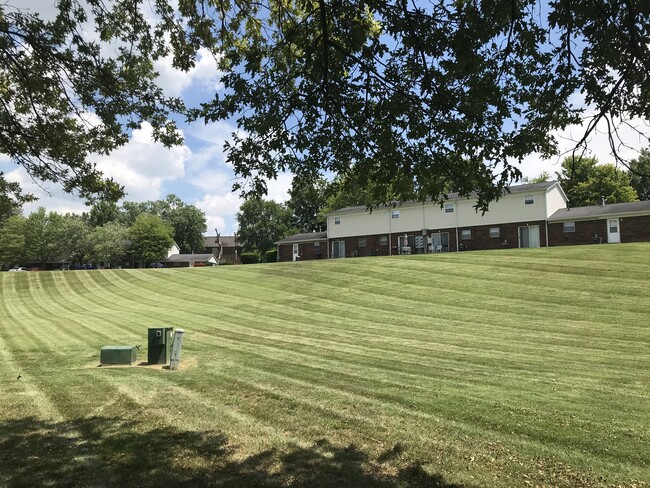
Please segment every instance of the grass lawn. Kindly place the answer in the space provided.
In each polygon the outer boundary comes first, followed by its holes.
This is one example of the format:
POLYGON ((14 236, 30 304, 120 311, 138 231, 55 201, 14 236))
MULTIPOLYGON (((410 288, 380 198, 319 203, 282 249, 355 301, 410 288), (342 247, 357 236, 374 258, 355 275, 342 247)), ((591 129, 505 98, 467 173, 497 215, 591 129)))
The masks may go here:
POLYGON ((0 486, 202 486, 399 487, 650 486, 650 244, 625 244, 529 250, 508 250, 207 268, 0 273, 0 486), (174 326, 186 329, 181 369, 176 371, 147 366, 98 367, 101 346, 142 344, 138 361, 146 361, 147 327, 174 326))

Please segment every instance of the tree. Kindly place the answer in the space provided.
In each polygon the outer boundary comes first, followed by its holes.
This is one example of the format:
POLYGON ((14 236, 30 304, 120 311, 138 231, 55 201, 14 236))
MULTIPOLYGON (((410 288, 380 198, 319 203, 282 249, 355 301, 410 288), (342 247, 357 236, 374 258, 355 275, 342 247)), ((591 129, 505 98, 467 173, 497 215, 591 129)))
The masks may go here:
POLYGON ((227 158, 239 179, 234 186, 246 195, 260 196, 266 192, 266 181, 288 170, 304 179, 330 172, 368 188, 371 203, 430 198, 443 199, 449 188, 466 195, 477 190, 481 208, 522 177, 517 162, 534 151, 546 157, 558 151, 553 131, 587 119, 585 132, 574 142, 583 148, 599 122, 606 122, 611 147, 616 155, 622 133, 616 127, 630 117, 650 119, 650 92, 647 88, 650 63, 650 5, 646 2, 624 0, 481 2, 435 0, 428 2, 377 0, 372 2, 271 0, 212 0, 136 2, 121 0, 83 4, 78 0, 59 1, 59 16, 51 22, 3 4, 0 26, 4 107, 0 121, 8 130, 0 148, 38 177, 63 180, 66 188, 103 189, 86 157, 93 152, 106 152, 125 141, 129 130, 148 119, 166 143, 178 142, 167 114, 177 109, 190 120, 235 120, 239 129, 226 146, 227 158), (188 110, 162 96, 155 86, 152 61, 172 51, 175 67, 187 70, 193 66, 200 48, 218 58, 223 90, 188 110), (100 46, 81 33, 82 26, 94 26, 102 41, 120 46, 114 59, 103 58, 100 46), (84 123, 85 110, 95 112, 103 124, 84 123), (583 95, 584 105, 574 105, 575 94, 583 95))
POLYGON ((137 218, 129 230, 129 236, 131 243, 131 249, 135 258, 142 261, 146 264, 164 259, 173 242, 173 229, 159 217, 155 215, 145 214, 141 214, 137 218))
POLYGON ((90 253, 91 245, 89 239, 90 228, 81 216, 68 214, 61 217, 56 229, 52 236, 54 240, 54 256, 61 259, 81 264, 90 253))
POLYGON ((527 184, 531 184, 542 183, 547 182, 551 180, 551 178, 550 174, 546 171, 542 171, 538 176, 534 177, 525 177, 523 178, 523 182, 527 184))
POLYGON ((203 235, 207 228, 205 213, 194 206, 186 204, 176 195, 170 194, 163 200, 140 202, 124 202, 122 206, 119 221, 129 226, 133 224, 139 215, 145 213, 158 216, 173 228, 173 237, 182 253, 189 253, 202 251, 204 247, 203 235))
POLYGON ((57 244, 57 235, 61 230, 62 217, 57 212, 47 212, 42 206, 36 211, 31 213, 27 218, 25 224, 25 252, 27 260, 44 265, 49 261, 58 257, 59 248, 57 244))
POLYGON ((94 228, 89 236, 92 243, 92 254, 94 261, 103 262, 105 266, 110 267, 117 265, 121 265, 128 253, 130 244, 129 237, 129 230, 125 225, 115 222, 110 222, 102 226, 94 228))
POLYGON ((274 243, 296 231, 291 225, 291 212, 284 206, 273 201, 258 199, 249 199, 242 204, 236 217, 239 226, 238 241, 243 242, 246 250, 255 251, 262 255, 274 247, 274 243))
POLYGON ((638 200, 636 191, 631 187, 629 174, 616 168, 614 164, 598 164, 597 158, 578 158, 568 157, 563 160, 561 172, 557 173, 558 178, 569 200, 570 206, 587 206, 600 204, 603 200, 607 203, 617 203, 634 201, 638 200))
POLYGON ((16 182, 10 182, 5 179, 3 172, 0 172, 0 226, 10 217, 21 213, 23 204, 36 200, 34 196, 30 194, 23 194, 20 185, 16 182))
POLYGON ((126 142, 130 131, 146 121, 152 124, 155 136, 167 144, 179 143, 179 138, 168 118, 169 110, 181 108, 177 101, 166 99, 153 81, 156 75, 152 60, 165 53, 161 43, 153 43, 144 12, 137 8, 129 8, 125 0, 111 3, 92 2, 88 5, 77 0, 64 0, 57 3, 58 12, 54 20, 43 20, 37 13, 5 3, 0 6, 0 101, 0 124, 3 128, 0 144, 0 152, 8 155, 37 179, 59 182, 66 191, 78 190, 81 195, 101 194, 114 201, 124 194, 121 187, 112 180, 103 178, 89 158, 93 153, 107 153, 126 142), (93 40, 87 31, 89 26, 94 27, 99 42, 93 40), (114 57, 106 57, 105 52, 115 51, 114 57))
POLYGON ((25 233, 26 219, 21 215, 13 215, 6 220, 0 229, 0 263, 6 264, 10 266, 23 264, 26 256, 25 247, 25 233))
POLYGON ((296 228, 304 232, 312 232, 326 227, 326 222, 321 213, 326 204, 326 193, 328 186, 328 182, 323 178, 319 178, 312 180, 305 180, 301 178, 293 178, 292 186, 289 191, 290 199, 287 203, 287 207, 293 215, 292 220, 292 225, 296 228))
POLYGON ((630 184, 636 191, 640 200, 650 200, 650 150, 646 149, 642 149, 639 156, 630 162, 630 184))
POLYGON ((163 202, 167 205, 161 212, 163 220, 171 225, 174 230, 174 239, 179 247, 181 253, 203 252, 204 248, 204 234, 207 228, 205 213, 192 205, 187 205, 175 195, 171 194, 163 202))

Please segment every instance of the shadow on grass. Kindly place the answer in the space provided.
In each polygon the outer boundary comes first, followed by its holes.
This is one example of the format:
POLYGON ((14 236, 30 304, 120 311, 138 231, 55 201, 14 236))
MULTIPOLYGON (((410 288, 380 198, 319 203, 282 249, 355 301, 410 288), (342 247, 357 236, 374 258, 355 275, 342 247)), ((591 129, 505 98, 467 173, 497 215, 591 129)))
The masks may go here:
POLYGON ((343 486, 388 488, 417 487, 463 488, 459 485, 447 483, 442 476, 428 474, 419 465, 413 465, 388 474, 365 453, 353 446, 341 448, 322 440, 307 448, 294 446, 282 451, 272 449, 243 459, 223 434, 212 432, 190 432, 158 427, 147 430, 145 423, 111 418, 96 417, 87 419, 54 423, 30 418, 0 423, 0 486, 127 486, 150 487, 170 486, 285 487, 339 487, 343 486))

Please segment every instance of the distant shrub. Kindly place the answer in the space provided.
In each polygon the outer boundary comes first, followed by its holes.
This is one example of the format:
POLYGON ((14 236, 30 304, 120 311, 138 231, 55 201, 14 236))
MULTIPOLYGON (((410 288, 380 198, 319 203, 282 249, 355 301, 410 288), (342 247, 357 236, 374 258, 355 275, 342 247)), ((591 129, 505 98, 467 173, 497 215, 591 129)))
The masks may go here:
POLYGON ((258 253, 254 252, 243 252, 245 253, 241 253, 240 259, 242 264, 251 264, 258 263, 260 259, 260 257, 258 253))
POLYGON ((270 263, 277 262, 277 251, 278 250, 274 249, 272 250, 266 251, 265 255, 265 259, 267 263, 270 263))

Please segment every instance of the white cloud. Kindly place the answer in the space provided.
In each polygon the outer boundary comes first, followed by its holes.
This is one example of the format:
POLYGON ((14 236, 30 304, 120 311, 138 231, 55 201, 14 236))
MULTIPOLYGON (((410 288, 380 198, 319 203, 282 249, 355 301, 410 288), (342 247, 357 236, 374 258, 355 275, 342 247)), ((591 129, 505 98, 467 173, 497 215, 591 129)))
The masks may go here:
POLYGON ((185 174, 185 166, 187 161, 191 156, 191 151, 186 145, 167 148, 161 143, 153 140, 152 129, 148 123, 144 123, 141 129, 134 130, 130 141, 125 145, 115 150, 110 155, 98 157, 97 167, 105 176, 114 178, 118 183, 124 185, 128 200, 133 201, 155 200, 161 197, 161 187, 163 182, 176 180, 182 178, 185 174))
POLYGON ((200 88, 215 91, 222 87, 220 80, 222 73, 218 70, 217 61, 207 48, 200 48, 197 53, 197 58, 194 66, 186 72, 174 68, 172 54, 166 57, 155 61, 154 65, 159 74, 157 82, 167 96, 178 97, 191 86, 193 89, 200 88))
POLYGON ((219 194, 209 194, 204 196, 202 200, 199 201, 194 205, 205 212, 208 228, 207 233, 213 236, 215 227, 223 235, 230 235, 237 230, 237 225, 235 216, 240 207, 243 202, 236 193, 230 192, 219 194))

